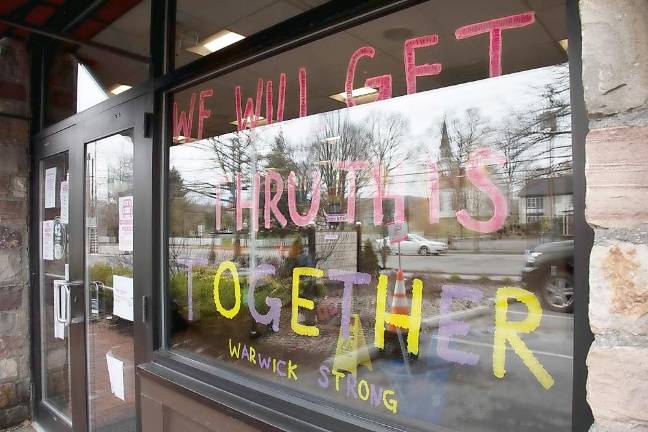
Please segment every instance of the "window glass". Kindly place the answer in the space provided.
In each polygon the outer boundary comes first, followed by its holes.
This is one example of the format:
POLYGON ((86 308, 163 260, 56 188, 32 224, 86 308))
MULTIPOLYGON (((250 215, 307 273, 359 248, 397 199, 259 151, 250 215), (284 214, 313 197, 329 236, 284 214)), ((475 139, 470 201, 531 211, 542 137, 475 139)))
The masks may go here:
POLYGON ((175 66, 180 67, 201 57, 217 51, 242 39, 321 4, 326 3, 326 0, 254 0, 243 2, 236 0, 177 0, 176 13, 175 66))
POLYGON ((65 44, 53 44, 47 51, 45 124, 52 124, 91 107, 148 79, 148 64, 151 0, 140 1, 106 2, 98 7, 85 19, 68 31, 78 40, 99 43, 128 52, 134 56, 126 56, 87 46, 72 46, 65 44))
POLYGON ((497 1, 463 0, 455 2, 426 2, 175 93, 169 122, 168 223, 168 348, 186 356, 252 376, 273 386, 275 396, 295 395, 406 431, 570 431, 571 423, 573 319, 573 227, 570 102, 564 1, 497 1), (529 198, 544 202, 541 213, 530 211, 529 198))

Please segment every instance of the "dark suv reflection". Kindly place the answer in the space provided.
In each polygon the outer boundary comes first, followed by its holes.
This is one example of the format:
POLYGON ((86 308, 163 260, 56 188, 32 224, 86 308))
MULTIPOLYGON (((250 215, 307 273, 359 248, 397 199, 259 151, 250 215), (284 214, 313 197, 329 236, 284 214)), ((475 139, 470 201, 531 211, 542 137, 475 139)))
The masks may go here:
POLYGON ((522 271, 522 283, 531 290, 537 291, 545 306, 552 311, 568 313, 573 312, 573 304, 574 284, 573 280, 574 268, 574 240, 555 242, 541 244, 527 251, 525 265, 522 271))

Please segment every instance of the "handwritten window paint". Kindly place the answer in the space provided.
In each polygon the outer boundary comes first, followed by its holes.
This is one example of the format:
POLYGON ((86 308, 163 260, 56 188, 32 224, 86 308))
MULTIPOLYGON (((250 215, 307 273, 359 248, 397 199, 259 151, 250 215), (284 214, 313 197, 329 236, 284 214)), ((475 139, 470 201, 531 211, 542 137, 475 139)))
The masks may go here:
POLYGON ((570 206, 571 160, 569 81, 566 52, 556 51, 556 37, 566 38, 564 17, 555 10, 493 9, 474 0, 449 5, 426 2, 174 92, 169 122, 168 237, 169 349, 271 385, 274 397, 300 397, 404 430, 509 431, 570 431, 573 333, 573 278, 570 254, 573 210, 570 206), (529 198, 546 203, 542 208, 526 206, 529 198), (543 267, 542 254, 555 260, 543 267), (537 415, 527 416, 529 403, 537 415))

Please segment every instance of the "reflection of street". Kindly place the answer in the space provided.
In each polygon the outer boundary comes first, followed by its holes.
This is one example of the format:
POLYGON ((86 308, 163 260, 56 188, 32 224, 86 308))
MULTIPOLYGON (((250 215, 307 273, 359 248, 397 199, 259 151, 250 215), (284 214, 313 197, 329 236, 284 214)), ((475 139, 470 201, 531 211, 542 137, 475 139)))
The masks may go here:
MULTIPOLYGON (((492 367, 494 321, 493 314, 488 314, 466 321, 471 327, 467 336, 454 339, 449 343, 452 348, 471 352, 480 356, 480 362, 475 366, 452 366, 445 390, 445 407, 443 413, 443 424, 452 425, 453 429, 465 431, 491 431, 510 430, 513 424, 518 425, 517 430, 536 431, 571 431, 571 411, 573 319, 571 315, 554 314, 545 312, 540 327, 532 333, 521 336, 524 342, 555 380, 555 384, 550 390, 545 390, 509 346, 506 355, 506 376, 501 379, 494 377, 492 367)), ((523 320, 526 316, 526 309, 519 304, 509 306, 509 320, 523 320)), ((436 343, 433 335, 430 342, 436 343)))
MULTIPOLYGON (((449 345, 451 349, 469 352, 480 356, 476 366, 466 366, 450 363, 438 357, 436 350, 438 340, 437 329, 421 331, 420 354, 417 360, 410 362, 410 376, 406 371, 402 359, 397 356, 389 359, 380 356, 372 358, 373 372, 361 367, 360 376, 368 381, 386 385, 397 393, 399 420, 409 425, 408 430, 430 430, 432 425, 442 426, 441 430, 475 432, 495 432, 510 430, 565 432, 571 430, 571 416, 573 319, 571 315, 544 313, 540 327, 530 334, 521 334, 521 338, 533 354, 555 380, 555 385, 548 390, 543 388, 511 347, 507 345, 506 358, 506 375, 501 379, 493 375, 494 310, 464 320, 471 328, 466 336, 452 338, 449 345)), ((508 317, 509 321, 522 320, 526 317, 526 308, 519 303, 510 305, 508 317)), ((368 408, 351 397, 346 402, 364 411, 368 408)), ((313 371, 307 379, 315 380, 320 376, 313 371)), ((337 399, 348 395, 342 387, 342 394, 337 394, 337 399)), ((371 412, 382 413, 382 407, 378 406, 371 412)))
MULTIPOLYGON (((430 273, 484 275, 520 276, 521 271, 525 260, 524 255, 518 254, 492 254, 484 253, 480 254, 468 253, 450 253, 438 256, 401 256, 402 270, 408 272, 421 272, 430 273)), ((394 269, 398 267, 398 256, 391 255, 387 259, 387 268, 394 269)))

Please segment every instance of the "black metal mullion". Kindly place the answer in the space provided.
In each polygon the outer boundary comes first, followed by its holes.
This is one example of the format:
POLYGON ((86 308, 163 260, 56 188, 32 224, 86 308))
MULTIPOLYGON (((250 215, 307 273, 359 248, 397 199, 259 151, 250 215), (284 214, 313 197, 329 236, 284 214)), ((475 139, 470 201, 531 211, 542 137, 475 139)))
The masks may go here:
POLYGON ((163 76, 170 69, 174 54, 173 51, 175 44, 175 0, 151 0, 150 23, 150 63, 149 78, 154 79, 163 76))
POLYGON ((589 299, 589 261, 594 235, 585 218, 585 202, 586 180, 585 170, 586 152, 586 138, 588 131, 588 121, 584 98, 584 90, 582 80, 582 46, 581 25, 578 0, 567 0, 567 14, 569 45, 570 93, 572 112, 572 153, 574 180, 575 265, 574 274, 576 288, 574 307, 574 340, 572 404, 572 432, 587 432, 593 423, 593 415, 588 403, 586 394, 587 370, 586 358, 590 346, 594 339, 589 323, 588 311, 589 299))

